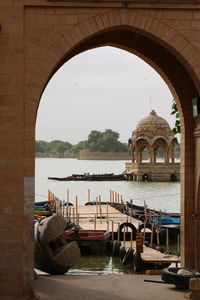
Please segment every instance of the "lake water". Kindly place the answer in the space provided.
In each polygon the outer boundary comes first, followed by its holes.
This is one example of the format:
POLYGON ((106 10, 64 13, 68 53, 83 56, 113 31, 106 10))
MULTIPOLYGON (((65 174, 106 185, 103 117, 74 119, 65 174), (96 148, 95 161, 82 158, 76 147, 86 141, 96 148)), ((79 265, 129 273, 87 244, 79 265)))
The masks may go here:
POLYGON ((92 174, 112 173, 117 174, 122 173, 125 169, 125 161, 105 161, 68 159, 46 158, 36 158, 35 179, 35 201, 41 201, 46 199, 48 194, 48 190, 52 191, 60 199, 66 200, 67 190, 69 188, 70 200, 74 205, 76 194, 79 199, 79 205, 82 205, 88 201, 88 189, 90 189, 91 195, 91 201, 96 200, 97 195, 101 195, 103 201, 109 201, 110 189, 122 195, 124 201, 130 201, 131 198, 134 204, 139 205, 143 205, 145 201, 148 206, 153 209, 171 212, 180 212, 180 182, 148 182, 112 181, 89 182, 91 181, 58 181, 48 180, 48 177, 65 177, 76 173, 81 174, 88 172, 92 174))
MULTIPOLYGON (((124 201, 132 199, 134 204, 143 205, 145 200, 149 207, 153 209, 174 212, 180 212, 180 183, 178 182, 161 183, 149 182, 132 182, 126 181, 106 182, 72 181, 64 182, 48 180, 48 177, 64 177, 72 175, 74 173, 78 173, 80 174, 88 172, 92 174, 112 173, 117 174, 122 173, 125 169, 125 161, 91 161, 72 159, 40 158, 36 158, 35 181, 35 197, 36 201, 47 200, 48 190, 52 191, 55 195, 61 199, 66 200, 67 190, 68 188, 70 192, 70 202, 75 203, 75 196, 79 196, 79 205, 83 204, 88 201, 87 197, 89 188, 91 192, 91 200, 95 200, 98 195, 102 195, 102 201, 109 201, 110 189, 123 195, 124 201)), ((118 257, 100 256, 82 256, 80 262, 68 271, 67 275, 73 275, 77 274, 82 275, 97 275, 120 274, 129 274, 133 272, 131 265, 123 266, 118 257)))

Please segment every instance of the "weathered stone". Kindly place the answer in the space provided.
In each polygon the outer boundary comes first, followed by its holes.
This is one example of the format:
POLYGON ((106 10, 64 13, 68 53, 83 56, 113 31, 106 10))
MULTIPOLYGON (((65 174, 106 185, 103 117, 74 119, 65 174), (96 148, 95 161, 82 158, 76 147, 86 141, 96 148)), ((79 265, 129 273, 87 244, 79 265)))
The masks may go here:
POLYGON ((30 299, 33 295, 32 285, 33 281, 33 259, 34 255, 33 236, 33 213, 32 204, 28 205, 28 201, 33 202, 34 196, 33 186, 34 176, 34 164, 35 122, 39 103, 42 92, 55 70, 70 58, 88 49, 104 45, 115 45, 138 55, 155 68, 158 73, 164 78, 177 102, 180 112, 182 130, 181 139, 181 214, 182 218, 181 227, 181 244, 182 264, 194 268, 200 268, 200 241, 199 237, 200 224, 198 220, 200 199, 200 137, 197 132, 193 133, 200 123, 199 117, 194 118, 198 123, 194 126, 194 119, 192 115, 192 98, 200 93, 200 64, 199 60, 200 50, 200 14, 198 1, 161 1, 127 1, 128 9, 118 1, 62 1, 62 6, 60 1, 32 0, 0 0, 0 17, 1 21, 0 36, 0 176, 1 205, 0 210, 0 235, 1 239, 0 258, 0 299, 30 299), (7 269, 4 262, 8 263, 7 269))

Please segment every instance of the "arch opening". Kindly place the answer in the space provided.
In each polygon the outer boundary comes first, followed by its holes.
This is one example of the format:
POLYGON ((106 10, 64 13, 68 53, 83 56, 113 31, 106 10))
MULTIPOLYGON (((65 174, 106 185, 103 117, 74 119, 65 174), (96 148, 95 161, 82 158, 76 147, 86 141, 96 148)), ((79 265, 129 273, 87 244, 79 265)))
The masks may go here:
MULTIPOLYGON (((182 134, 183 132, 182 138, 183 142, 186 135, 188 136, 189 132, 191 133, 193 125, 188 123, 191 117, 191 110, 189 107, 189 116, 184 112, 188 110, 188 105, 186 99, 192 99, 197 92, 192 76, 178 58, 174 54, 169 51, 169 49, 162 44, 147 36, 132 30, 128 30, 123 27, 112 30, 105 30, 105 32, 98 34, 81 43, 76 47, 69 52, 71 53, 62 57, 57 65, 54 69, 46 82, 47 82, 52 75, 59 67, 61 65, 72 57, 86 50, 101 46, 110 45, 123 49, 125 49, 132 53, 136 53, 156 69, 168 85, 177 102, 180 112, 181 118, 182 134), (184 83, 187 84, 188 89, 182 88, 184 87, 184 83), (158 54, 162 52, 163 58, 158 54), (153 52, 146 49, 154 49, 153 52), (137 43, 133 43, 137 40, 137 43)), ((184 154, 185 156, 187 146, 184 143, 184 154)), ((191 148, 194 145, 190 144, 191 148)))

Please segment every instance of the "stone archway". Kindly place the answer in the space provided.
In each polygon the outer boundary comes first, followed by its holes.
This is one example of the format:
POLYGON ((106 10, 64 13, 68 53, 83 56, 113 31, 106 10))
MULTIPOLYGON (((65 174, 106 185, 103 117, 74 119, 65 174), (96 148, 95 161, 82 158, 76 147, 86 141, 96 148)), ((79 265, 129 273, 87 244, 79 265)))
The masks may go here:
MULTIPOLYGON (((105 45, 110 45, 121 48, 138 55, 155 68, 164 79, 171 89, 179 108, 181 117, 182 127, 182 144, 184 145, 182 149, 182 188, 181 192, 182 202, 182 229, 181 233, 182 249, 182 264, 192 267, 194 265, 194 261, 189 249, 193 248, 195 238, 189 229, 193 226, 194 221, 191 217, 193 208, 185 210, 188 203, 193 201, 194 194, 187 191, 185 182, 193 187, 193 176, 187 176, 194 173, 193 164, 189 166, 183 163, 188 160, 188 154, 193 152, 193 141, 192 137, 193 125, 191 121, 192 113, 192 108, 186 99, 192 99, 197 93, 194 83, 194 78, 196 77, 194 60, 192 58, 196 50, 180 35, 168 26, 157 20, 138 13, 123 10, 119 12, 116 11, 91 18, 78 24, 68 31, 63 33, 59 38, 50 45, 38 59, 38 63, 33 74, 28 80, 26 92, 27 98, 25 109, 29 107, 29 98, 32 108, 36 107, 33 116, 33 121, 30 128, 33 132, 36 114, 39 103, 40 97, 45 86, 51 77, 61 65, 75 55, 89 49, 105 45), (190 142, 185 144, 185 136, 190 142), (133 45, 135 40, 137 40, 137 46, 133 45), (150 53, 149 48, 155 50, 150 53), (167 64, 165 56, 168 58, 167 64), (162 53, 163 57, 158 54, 162 53), (169 66, 173 67, 173 71, 169 66), (183 88, 187 85, 187 89, 183 88)), ((33 150, 33 144, 34 140, 32 139, 32 145, 28 146, 29 151, 28 156, 33 150)), ((30 116, 27 116, 30 123, 30 116)), ((31 142, 30 138, 28 144, 31 142)))
MULTIPOLYGON (((1 152, 0 163, 2 179, 1 185, 4 197, 2 213, 3 217, 2 244, 1 249, 8 249, 0 255, 7 263, 1 282, 3 286, 0 293, 4 297, 27 299, 32 294, 33 272, 33 227, 32 223, 34 196, 34 161, 35 123, 39 102, 43 91, 49 80, 62 64, 75 55, 89 49, 106 45, 110 45, 124 49, 139 56, 156 69, 169 86, 178 106, 181 118, 182 133, 181 170, 181 204, 182 226, 181 230, 182 252, 182 264, 191 267, 200 268, 200 242, 197 236, 200 226, 198 218, 194 213, 195 209, 199 204, 199 198, 196 193, 198 184, 197 177, 200 167, 200 162, 198 152, 200 146, 199 131, 198 127, 200 123, 199 117, 194 120, 192 114, 192 98, 200 94, 200 47, 198 39, 200 18, 197 10, 199 6, 194 4, 190 6, 189 1, 182 8, 180 4, 174 8, 166 0, 164 6, 157 3, 139 3, 135 6, 121 7, 117 1, 108 5, 100 3, 87 2, 87 6, 74 3, 68 5, 67 1, 62 4, 56 2, 41 0, 37 3, 33 0, 26 4, 21 0, 14 4, 4 0, 0 5, 3 9, 2 30, 2 54, 5 58, 1 72, 3 80, 3 96, 0 101, 3 107, 0 111, 0 116, 2 121, 1 152), (3 74, 8 74, 16 85, 8 85, 8 78, 3 74), (195 222, 195 232, 191 231, 195 222), (188 24, 188 31, 183 28, 188 24), (10 181, 15 185, 10 187, 10 181), (11 47, 8 41, 10 37, 11 47), (196 130, 193 138, 194 129, 196 130)), ((0 266, 5 267, 4 261, 0 266)))

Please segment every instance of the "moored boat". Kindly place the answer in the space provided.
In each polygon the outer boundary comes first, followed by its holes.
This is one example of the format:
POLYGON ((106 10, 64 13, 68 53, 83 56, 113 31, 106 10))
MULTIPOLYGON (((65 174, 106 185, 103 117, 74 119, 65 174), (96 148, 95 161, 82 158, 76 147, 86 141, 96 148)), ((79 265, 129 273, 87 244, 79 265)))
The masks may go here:
POLYGON ((108 242, 111 235, 110 232, 103 230, 89 230, 75 229, 73 230, 66 230, 65 233, 65 237, 67 241, 71 241, 76 240, 80 248, 82 254, 102 254, 106 252, 108 246, 108 242))
POLYGON ((63 177, 49 177, 47 178, 51 180, 66 181, 110 181, 125 180, 127 179, 125 174, 124 173, 120 174, 107 173, 103 174, 95 174, 85 173, 83 174, 72 174, 71 176, 63 177))

